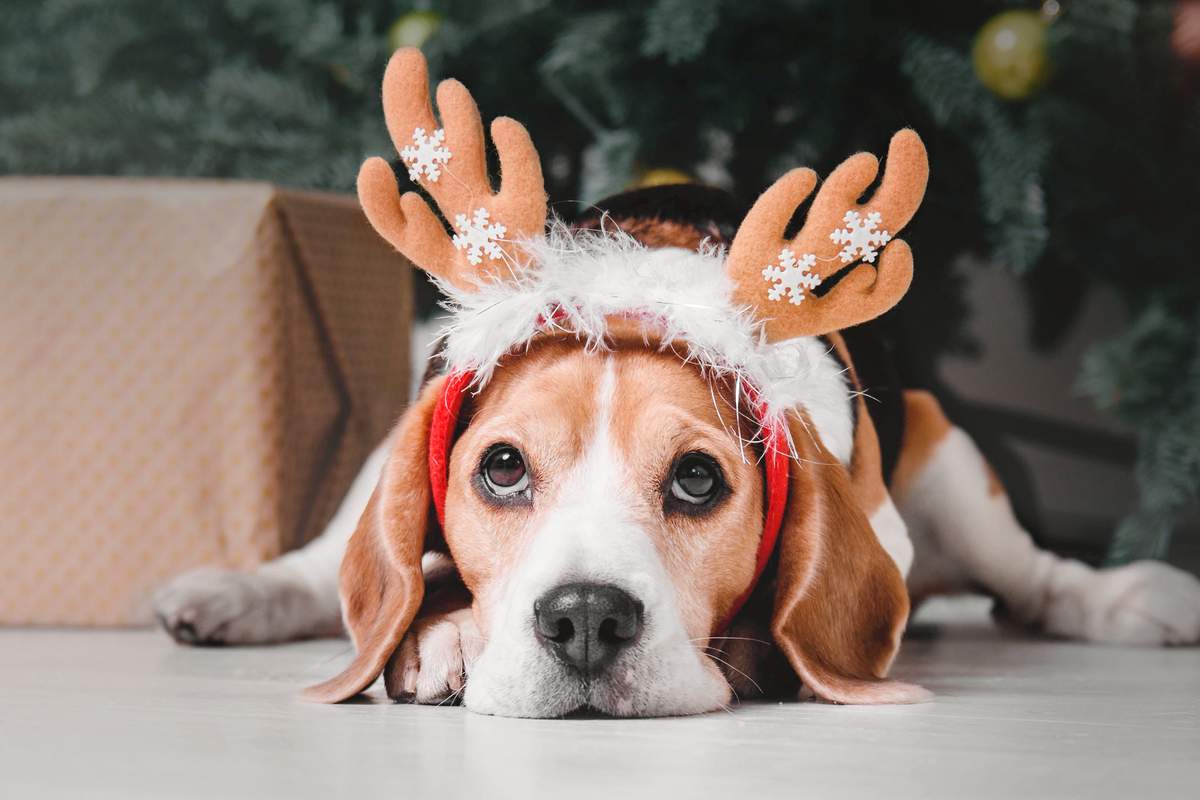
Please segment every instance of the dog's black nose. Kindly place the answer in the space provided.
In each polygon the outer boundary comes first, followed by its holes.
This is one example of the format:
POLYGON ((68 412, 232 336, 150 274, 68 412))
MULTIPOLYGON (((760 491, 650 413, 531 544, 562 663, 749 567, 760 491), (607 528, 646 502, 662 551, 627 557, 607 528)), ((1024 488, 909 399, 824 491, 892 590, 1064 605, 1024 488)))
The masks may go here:
POLYGON ((560 586, 544 594, 534 605, 536 631, 545 646, 561 660, 587 674, 596 674, 604 670, 621 650, 635 640, 642 627, 643 608, 641 603, 617 586, 586 583, 573 583, 560 586))

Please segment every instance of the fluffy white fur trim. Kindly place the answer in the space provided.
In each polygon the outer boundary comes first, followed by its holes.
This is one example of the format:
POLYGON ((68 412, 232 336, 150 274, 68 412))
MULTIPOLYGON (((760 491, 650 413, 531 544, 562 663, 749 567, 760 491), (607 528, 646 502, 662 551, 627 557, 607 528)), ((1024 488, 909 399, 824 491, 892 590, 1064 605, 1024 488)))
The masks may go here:
POLYGON ((480 283, 476 291, 466 292, 443 283, 450 319, 443 331, 443 356, 451 370, 474 370, 478 386, 485 385, 504 356, 525 348, 539 333, 556 329, 576 335, 591 348, 603 348, 609 316, 644 317, 649 328, 665 342, 687 342, 687 358, 709 374, 742 378, 759 391, 768 418, 780 419, 788 408, 805 408, 827 449, 843 463, 849 463, 853 436, 852 405, 844 370, 819 339, 807 337, 767 345, 759 322, 745 309, 734 306, 731 286, 724 269, 724 250, 707 246, 698 252, 677 248, 647 248, 622 231, 574 231, 557 222, 545 238, 523 245, 532 253, 534 266, 518 271, 510 280, 480 283))

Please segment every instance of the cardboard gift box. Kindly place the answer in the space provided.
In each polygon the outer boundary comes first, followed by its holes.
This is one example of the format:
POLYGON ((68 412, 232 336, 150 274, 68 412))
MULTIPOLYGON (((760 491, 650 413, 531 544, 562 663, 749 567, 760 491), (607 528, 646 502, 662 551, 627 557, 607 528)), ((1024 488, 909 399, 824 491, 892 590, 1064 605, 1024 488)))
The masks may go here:
POLYGON ((202 564, 248 569, 320 534, 365 457, 386 433, 408 399, 411 298, 410 266, 372 231, 352 197, 292 191, 262 184, 218 181, 6 178, 0 186, 0 624, 124 625, 148 622, 151 591, 171 575, 202 564))

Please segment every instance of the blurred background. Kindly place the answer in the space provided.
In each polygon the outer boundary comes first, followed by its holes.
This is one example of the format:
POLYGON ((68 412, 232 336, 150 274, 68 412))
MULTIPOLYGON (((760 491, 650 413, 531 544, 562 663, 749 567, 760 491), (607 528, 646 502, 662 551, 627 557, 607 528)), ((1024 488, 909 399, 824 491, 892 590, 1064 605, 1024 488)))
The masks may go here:
MULTIPOLYGON (((953 417, 978 438, 1012 492, 1020 515, 1045 543, 1095 562, 1151 557, 1195 558, 1199 529, 1195 500, 1200 482, 1200 278, 1195 194, 1200 183, 1200 2, 1108 0, 1025 2, 806 0, 749 3, 730 0, 445 0, 217 0, 182 4, 134 0, 7 0, 0 8, 0 189, 5 404, 7 473, 25 475, 41 451, 67 449, 61 470, 79 469, 61 421, 96 384, 69 382, 96 367, 114 396, 143 398, 128 412, 166 440, 209 399, 220 409, 194 437, 212 450, 197 472, 229 472, 229 452, 211 443, 254 418, 262 460, 238 473, 238 490, 198 477, 205 489, 174 510, 176 531, 202 519, 214 544, 147 567, 158 578, 194 561, 250 564, 316 535, 359 462, 402 404, 408 383, 387 376, 406 367, 408 321, 434 313, 436 293, 373 239, 346 198, 293 189, 348 192, 366 155, 393 156, 377 97, 385 60, 399 46, 421 47, 436 77, 456 76, 472 87, 485 118, 506 114, 525 122, 540 147, 555 211, 569 220, 606 195, 636 186, 693 181, 722 187, 746 203, 786 169, 805 164, 825 173, 854 150, 883 151, 893 130, 911 125, 928 145, 933 174, 924 205, 904 235, 916 253, 916 280, 907 300, 881 322, 905 382, 937 390, 953 417), (236 379, 246 351, 266 336, 255 363, 273 377, 264 387, 236 379), (256 487, 270 497, 270 509, 214 513, 256 487), (126 380, 129 354, 114 345, 148 339, 155 345, 126 380), (169 382, 184 399, 156 410, 143 400, 169 382), (230 311, 247 297, 262 297, 272 313, 230 311), (127 321, 151 305, 159 309, 130 334, 127 321), (117 176, 119 180, 63 181, 32 176, 117 176), (242 276, 212 293, 214 273, 242 276), (317 395, 329 401, 302 413, 291 410, 317 395), (77 324, 60 323, 69 304, 77 324)), ((31 499, 57 505, 47 479, 5 490, 4 541, 36 563, 31 531, 68 549, 72 536, 29 514, 31 499)), ((104 472, 128 474, 96 504, 142 480, 148 457, 132 463, 117 450, 104 472)), ((9 621, 91 620, 87 608, 72 616, 9 613, 9 621)))

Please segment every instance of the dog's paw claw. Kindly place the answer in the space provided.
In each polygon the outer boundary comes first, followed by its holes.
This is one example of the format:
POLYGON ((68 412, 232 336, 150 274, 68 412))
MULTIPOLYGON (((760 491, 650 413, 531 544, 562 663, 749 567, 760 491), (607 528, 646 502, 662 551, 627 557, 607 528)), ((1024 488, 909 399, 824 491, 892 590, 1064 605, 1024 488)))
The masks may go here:
POLYGON ((156 618, 163 630, 176 641, 182 644, 197 644, 199 639, 194 626, 188 621, 161 613, 157 613, 156 618))

